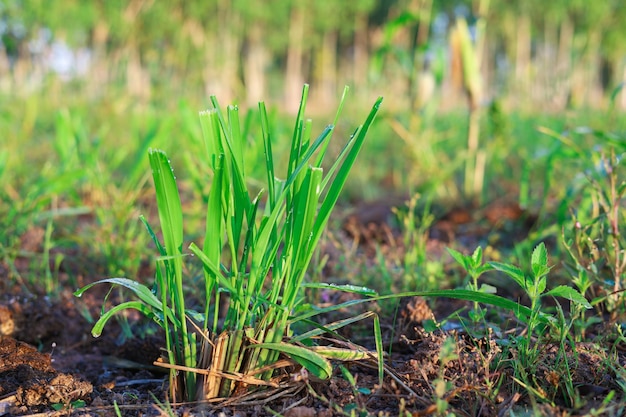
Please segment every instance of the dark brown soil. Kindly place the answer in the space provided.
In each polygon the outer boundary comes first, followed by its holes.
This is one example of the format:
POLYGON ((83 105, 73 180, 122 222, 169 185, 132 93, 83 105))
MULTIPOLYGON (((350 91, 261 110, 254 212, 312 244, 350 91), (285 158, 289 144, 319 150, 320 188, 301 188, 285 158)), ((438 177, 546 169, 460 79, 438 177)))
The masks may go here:
MULTIPOLYGON (((534 416, 529 410, 547 415, 559 415, 572 408, 571 398, 578 400, 576 415, 581 415, 600 405, 610 391, 615 391, 619 403, 622 392, 615 370, 626 365, 624 345, 603 335, 606 328, 599 326, 589 330, 586 343, 567 342, 563 350, 556 344, 545 343, 537 348, 540 356, 528 377, 545 401, 534 403, 515 382, 520 376, 510 363, 519 360, 519 351, 509 346, 509 334, 521 333, 514 318, 494 311, 509 328, 479 329, 478 333, 463 326, 458 316, 448 316, 455 311, 469 308, 465 302, 439 299, 432 303, 420 298, 403 299, 396 311, 379 305, 368 306, 380 313, 387 352, 385 379, 380 387, 375 363, 355 362, 343 364, 356 380, 353 387, 338 368, 330 381, 315 381, 301 370, 294 369, 289 383, 278 390, 264 390, 218 403, 167 405, 167 378, 162 369, 153 365, 164 344, 163 336, 140 316, 129 314, 124 319, 135 337, 128 337, 121 326, 112 321, 100 338, 92 338, 89 318, 98 317, 104 292, 90 291, 80 299, 73 297, 69 287, 52 301, 6 284, 0 299, 0 415, 37 415, 150 416, 168 415, 191 416, 270 416, 276 413, 289 417, 351 415, 352 410, 358 415, 445 415, 444 406, 458 416, 506 416, 510 410, 534 416), (425 332, 424 323, 441 323, 439 330, 425 332), (570 372, 574 386, 567 388, 563 372, 570 372), (450 348, 448 355, 442 358, 442 349, 450 348)), ((352 259, 363 259, 366 268, 378 249, 388 257, 402 256, 403 250, 388 206, 379 203, 380 207, 366 207, 346 218, 342 232, 337 232, 325 249, 329 256, 327 271, 338 271, 332 262, 339 262, 346 245, 355 247, 352 259)), ((453 241, 471 249, 491 230, 507 229, 511 240, 528 232, 532 219, 515 206, 505 206, 473 213, 459 209, 442 216, 431 230, 427 249, 436 256, 444 256, 444 247, 453 241)), ((373 348, 372 331, 365 327, 352 326, 344 331, 354 342, 373 348)), ((342 302, 323 294, 321 302, 342 302)))

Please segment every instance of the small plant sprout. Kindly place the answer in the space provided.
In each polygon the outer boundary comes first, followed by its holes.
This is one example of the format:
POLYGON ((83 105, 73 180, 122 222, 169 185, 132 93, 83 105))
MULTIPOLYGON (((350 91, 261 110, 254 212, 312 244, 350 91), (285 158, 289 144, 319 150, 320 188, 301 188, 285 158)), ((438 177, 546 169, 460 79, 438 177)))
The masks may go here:
MULTIPOLYGON (((521 368, 526 373, 533 374, 529 370, 533 370, 538 354, 540 342, 533 342, 536 332, 545 325, 540 318, 542 311, 541 299, 545 297, 561 297, 569 300, 573 303, 587 309, 592 308, 590 304, 579 291, 571 287, 561 285, 547 291, 547 279, 551 268, 548 262, 548 253, 543 241, 534 250, 531 257, 531 268, 530 273, 525 273, 519 267, 509 264, 497 262, 488 262, 494 269, 504 273, 515 281, 527 294, 531 303, 531 314, 527 323, 528 328, 525 336, 516 337, 516 343, 519 350, 521 368)), ((563 320, 552 320, 551 325, 564 327, 563 320)))
POLYGON ((127 308, 134 308, 153 318, 165 329, 167 358, 158 364, 170 369, 170 392, 174 401, 225 398, 249 386, 281 386, 280 369, 286 366, 299 365, 315 378, 326 379, 333 373, 329 359, 346 360, 377 358, 382 379, 382 347, 378 317, 373 316, 378 352, 373 354, 363 349, 349 349, 333 346, 312 346, 317 336, 373 314, 361 315, 296 336, 290 328, 296 322, 311 323, 310 318, 326 310, 314 309, 303 303, 302 289, 306 287, 337 289, 372 297, 377 294, 369 289, 353 286, 335 286, 323 283, 305 284, 308 268, 331 213, 383 99, 377 100, 364 123, 356 129, 335 159, 327 163, 326 152, 346 96, 345 90, 334 123, 325 128, 317 138, 312 137, 312 121, 304 118, 308 92, 305 85, 293 132, 288 163, 282 180, 272 154, 273 135, 264 103, 259 104, 264 160, 257 162, 265 167, 266 182, 260 191, 252 192, 243 150, 247 139, 241 132, 238 107, 230 105, 224 115, 215 97, 211 98, 213 109, 199 113, 206 147, 204 158, 212 173, 206 212, 206 228, 202 246, 191 243, 188 250, 202 263, 204 278, 204 306, 200 312, 187 309, 183 262, 190 258, 183 251, 183 213, 175 177, 167 155, 161 150, 150 150, 149 156, 155 187, 163 241, 143 218, 145 224, 159 252, 155 280, 155 291, 130 279, 122 278, 104 279, 78 290, 77 296, 98 282, 120 285, 133 291, 139 300, 122 303, 105 312, 92 329, 96 337, 112 315, 127 308), (228 306, 225 315, 219 316, 219 305, 224 300, 228 306), (291 360, 278 362, 281 355, 291 360), (329 167, 326 173, 321 165, 329 167))
MULTIPOLYGON (((482 284, 479 288, 478 279, 484 273, 494 269, 494 267, 488 263, 483 263, 483 252, 481 247, 477 247, 472 255, 465 255, 451 248, 446 248, 450 254, 464 269, 469 275, 471 280, 467 285, 467 289, 474 291, 492 294, 496 292, 495 288, 486 284, 482 284)), ((469 314, 472 321, 475 325, 482 321, 485 315, 485 311, 481 309, 477 301, 474 301, 474 307, 469 314)))
POLYGON ((416 214, 418 202, 422 196, 416 194, 406 202, 406 206, 401 209, 393 207, 393 211, 397 217, 403 228, 404 260, 404 275, 403 280, 405 284, 415 286, 419 285, 427 288, 416 288, 419 289, 431 289, 439 287, 438 273, 442 272, 437 270, 437 263, 428 261, 427 254, 427 243, 429 236, 429 231, 434 222, 435 217, 430 211, 431 200, 427 199, 421 215, 416 214), (412 282, 411 277, 417 282, 412 282))

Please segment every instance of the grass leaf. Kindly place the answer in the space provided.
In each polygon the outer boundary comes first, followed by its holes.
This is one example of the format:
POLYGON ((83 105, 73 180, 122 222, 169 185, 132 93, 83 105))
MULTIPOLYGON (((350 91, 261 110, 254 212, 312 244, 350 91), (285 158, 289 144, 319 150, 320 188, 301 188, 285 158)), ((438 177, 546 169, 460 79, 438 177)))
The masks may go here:
POLYGON ((134 292, 141 301, 150 306, 162 311, 163 310, 161 301, 156 297, 148 287, 136 281, 125 278, 107 278, 89 284, 74 292, 75 296, 79 297, 90 288, 98 284, 108 283, 122 286, 129 289, 134 292))
POLYGON ((376 291, 366 287, 347 284, 341 285, 332 283, 316 282, 310 282, 308 283, 304 283, 301 287, 305 288, 324 289, 341 291, 343 292, 354 293, 368 297, 374 297, 378 295, 376 291))
POLYGON ((113 307, 100 316, 100 317, 94 325, 92 329, 92 333, 93 337, 99 337, 101 334, 104 327, 108 321, 110 319, 117 313, 124 310, 131 309, 135 309, 139 311, 147 317, 154 316, 154 311, 148 306, 140 301, 131 301, 127 302, 124 302, 113 307))

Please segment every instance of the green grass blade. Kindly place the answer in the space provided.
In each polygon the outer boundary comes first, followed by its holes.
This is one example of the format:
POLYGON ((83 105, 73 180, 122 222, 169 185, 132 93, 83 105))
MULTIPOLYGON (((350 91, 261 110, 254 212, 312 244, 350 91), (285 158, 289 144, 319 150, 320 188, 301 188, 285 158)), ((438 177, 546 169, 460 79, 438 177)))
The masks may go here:
POLYGON ((374 328, 375 342, 377 355, 377 359, 379 379, 379 386, 383 387, 384 369, 384 359, 383 355, 384 353, 382 339, 382 335, 379 316, 374 314, 374 328))
POLYGON ((332 183, 320 209, 320 216, 318 216, 318 223, 316 232, 320 235, 323 229, 343 187, 347 179, 349 173, 363 144, 369 128, 373 122, 382 102, 382 98, 379 98, 374 105, 363 126, 358 132, 356 139, 345 160, 338 171, 337 175, 332 183))
MULTIPOLYGON (((330 216, 330 214, 336 203, 350 171, 363 144, 366 135, 369 128, 373 122, 382 102, 382 97, 376 101, 363 126, 359 131, 354 143, 346 157, 330 187, 327 194, 324 199, 318 213, 314 226, 310 244, 312 248, 316 247, 330 216)), ((307 265, 312 257, 314 252, 312 249, 308 254, 307 265)))
POLYGON ((316 282, 311 282, 307 283, 303 283, 302 286, 304 288, 323 289, 340 291, 344 292, 353 293, 361 295, 368 297, 374 297, 378 295, 376 291, 366 287, 347 284, 341 285, 332 283, 316 282))
POLYGON ((203 262, 204 266, 205 292, 205 318, 204 325, 208 327, 209 319, 210 301, 218 281, 221 274, 217 266, 220 265, 224 233, 222 215, 223 211, 222 202, 224 175, 223 163, 224 155, 219 155, 216 159, 214 166, 214 174, 209 195, 207 207, 203 252, 210 261, 213 268, 208 267, 207 263, 203 262))
POLYGON ((296 180, 302 169, 305 169, 308 165, 310 159, 313 155, 320 147, 323 143, 329 139, 333 130, 332 126, 327 126, 323 131, 308 148, 306 152, 302 156, 299 162, 295 167, 285 183, 283 187, 284 190, 288 190, 296 180))
POLYGON ((233 105, 227 107, 228 121, 230 129, 230 136, 232 140, 232 146, 233 158, 240 171, 243 178, 246 178, 246 173, 244 163, 243 146, 245 143, 243 136, 242 138, 239 116, 239 111, 237 106, 231 106, 233 105))
POLYGON ((336 330, 365 319, 376 314, 374 312, 368 311, 358 315, 344 319, 336 321, 331 323, 301 334, 293 337, 290 340, 294 342, 300 342, 314 337, 319 336, 325 333, 333 332, 336 330))
POLYGON ((305 84, 303 87, 301 99, 297 115, 292 138, 288 169, 287 174, 287 178, 291 177, 300 159, 300 154, 302 142, 302 132, 304 128, 304 115, 308 97, 309 85, 305 84))
POLYGON ((143 224, 147 230, 161 256, 167 256, 167 253, 165 249, 152 228, 147 221, 147 219, 142 215, 140 215, 140 219, 143 224))
MULTIPOLYGON (((461 289, 453 289, 449 290, 441 290, 410 292, 386 295, 357 300, 352 300, 339 304, 323 308, 311 310, 290 318, 290 323, 294 323, 317 315, 326 313, 368 302, 407 297, 421 296, 424 297, 440 297, 458 299, 477 302, 502 308, 513 312, 520 321, 527 323, 529 318, 533 313, 531 309, 512 300, 492 294, 469 290, 461 289)), ((555 322, 555 317, 540 311, 537 318, 543 323, 547 324, 555 322)))
POLYGON ((273 159, 272 148, 272 139, 266 107, 264 103, 260 101, 259 106, 259 110, 260 114, 263 139, 265 164, 266 168, 268 192, 269 192, 268 196, 269 210, 272 210, 275 206, 276 195, 275 188, 275 176, 273 159))
MULTIPOLYGON (((332 126, 333 126, 333 130, 337 125, 339 118, 344 106, 345 100, 347 98, 347 94, 349 90, 349 86, 344 86, 344 89, 338 107, 332 126)), ((321 167, 328 146, 332 137, 332 134, 330 139, 321 147, 315 162, 314 166, 321 167)))
POLYGON ((283 304, 289 308, 293 307, 293 300, 299 289, 301 282, 296 280, 302 275, 300 272, 308 266, 303 262, 308 253, 310 237, 318 206, 319 188, 322 177, 322 168, 317 168, 309 167, 301 189, 295 197, 292 220, 293 228, 292 238, 288 240, 288 247, 293 251, 291 273, 287 275, 287 281, 285 284, 285 299, 283 304))
POLYGON ((232 285, 230 281, 223 277, 218 266, 214 264, 212 260, 198 247, 195 243, 191 243, 189 248, 200 260, 203 264, 206 269, 217 278, 219 282, 231 295, 236 297, 238 294, 236 290, 232 285))
POLYGON ((117 313, 124 310, 130 309, 134 309, 139 311, 143 314, 148 317, 154 316, 154 311, 147 305, 140 301, 130 301, 128 302, 124 302, 113 307, 100 316, 100 317, 94 325, 92 329, 92 333, 93 337, 99 337, 102 333, 104 327, 108 321, 110 319, 117 313))
POLYGON ((346 157, 352 148, 357 137, 358 137, 358 132, 362 129, 359 126, 351 136, 342 149, 334 162, 328 171, 326 175, 322 184, 322 190, 326 190, 329 183, 334 180, 334 176, 337 171, 344 161, 346 157))
POLYGON ((219 121, 217 117, 216 110, 211 110, 203 111, 199 113, 202 130, 202 136, 212 170, 216 170, 217 159, 220 155, 224 155, 224 151, 221 138, 220 127, 219 121))
POLYGON ((166 155, 163 151, 151 149, 149 155, 155 184, 159 214, 166 249, 169 255, 177 254, 182 252, 183 233, 182 220, 182 212, 179 195, 174 175, 168 159, 166 155))
MULTIPOLYGON (((187 322, 185 314, 185 301, 183 289, 182 262, 183 227, 181 202, 172 168, 166 155, 163 151, 155 150, 150 150, 149 156, 155 187, 160 222, 164 240, 164 245, 168 255, 174 258, 165 261, 166 265, 167 288, 161 288, 161 291, 168 291, 176 319, 180 322, 179 326, 175 326, 174 341, 175 348, 179 353, 178 358, 186 367, 194 367, 196 363, 192 347, 193 340, 187 329, 187 322)), ((189 400, 194 397, 195 385, 196 374, 186 371, 185 376, 186 386, 185 390, 189 400)))
POLYGON ((89 284, 74 292, 75 297, 81 297, 83 293, 92 287, 98 284, 107 283, 122 286, 130 290, 144 303, 160 311, 164 310, 161 302, 152 292, 148 287, 133 280, 125 278, 107 278, 89 284))

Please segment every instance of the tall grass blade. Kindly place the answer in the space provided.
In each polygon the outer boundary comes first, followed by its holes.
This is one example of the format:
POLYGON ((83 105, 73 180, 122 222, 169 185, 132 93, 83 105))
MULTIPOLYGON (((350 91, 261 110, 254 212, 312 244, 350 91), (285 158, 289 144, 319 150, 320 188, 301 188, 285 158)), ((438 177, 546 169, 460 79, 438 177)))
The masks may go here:
MULTIPOLYGON (((173 350, 178 353, 180 362, 189 367, 194 367, 197 359, 192 356, 192 341, 188 332, 185 314, 185 300, 183 290, 182 261, 183 227, 181 202, 173 172, 166 154, 159 150, 150 150, 149 157, 154 181, 160 222, 163 235, 165 250, 171 258, 165 260, 167 287, 160 290, 166 291, 170 298, 176 319, 181 323, 174 333, 173 350)), ((195 392, 195 374, 187 372, 185 378, 185 385, 184 390, 187 394, 195 392)))
POLYGON ((374 319, 374 328, 375 342, 377 355, 377 359, 379 379, 379 386, 381 387, 383 386, 384 366, 384 353, 382 339, 382 335, 379 316, 375 314, 374 319))

